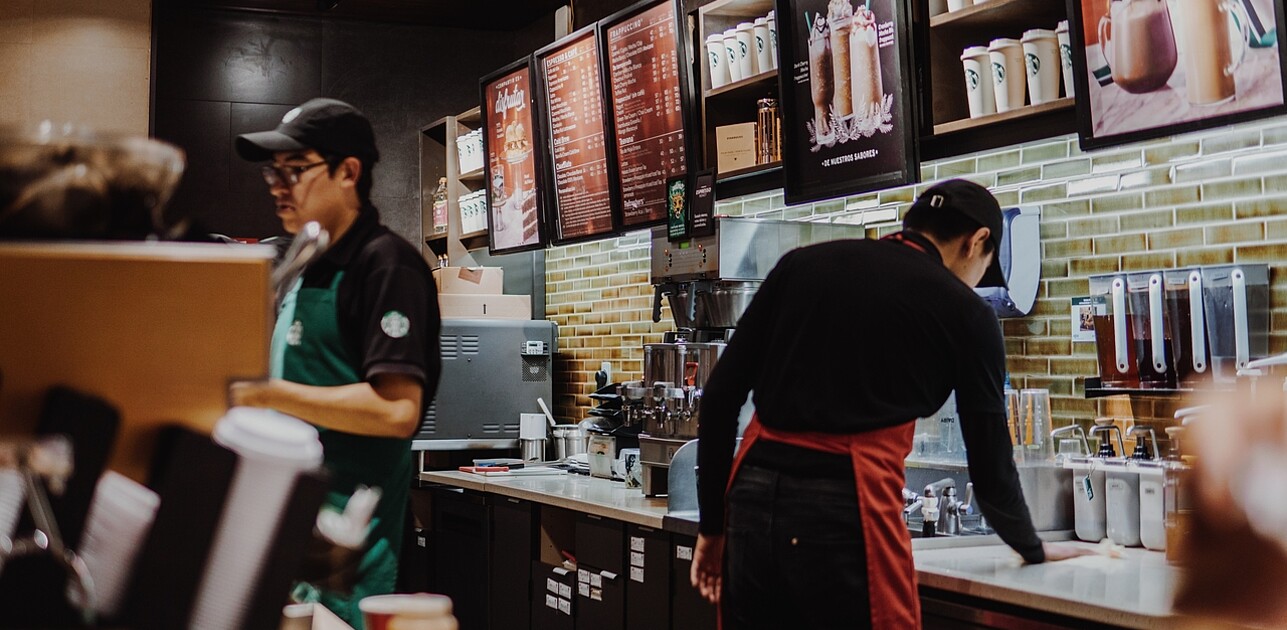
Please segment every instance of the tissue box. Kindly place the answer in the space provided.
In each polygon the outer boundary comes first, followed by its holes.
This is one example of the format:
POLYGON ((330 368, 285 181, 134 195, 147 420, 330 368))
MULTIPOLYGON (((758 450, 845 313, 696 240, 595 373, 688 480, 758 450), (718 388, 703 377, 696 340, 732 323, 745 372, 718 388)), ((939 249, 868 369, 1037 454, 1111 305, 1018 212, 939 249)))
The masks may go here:
POLYGON ((503 268, 497 267, 441 267, 432 271, 439 294, 447 294, 499 295, 503 293, 503 268))
POLYGON ((752 167, 756 165, 756 123, 751 122, 739 124, 716 127, 717 167, 718 173, 724 173, 752 167))
POLYGON ((488 295, 443 293, 439 295, 440 314, 443 319, 496 319, 531 320, 531 306, 530 295, 488 295))

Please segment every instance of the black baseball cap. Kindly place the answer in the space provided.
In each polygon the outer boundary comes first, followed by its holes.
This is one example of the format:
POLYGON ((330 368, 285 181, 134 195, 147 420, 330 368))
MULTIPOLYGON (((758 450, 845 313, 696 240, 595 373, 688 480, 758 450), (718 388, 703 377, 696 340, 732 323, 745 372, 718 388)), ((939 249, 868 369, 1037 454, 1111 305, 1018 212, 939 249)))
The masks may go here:
POLYGON ((314 98, 287 112, 275 130, 243 134, 236 137, 235 146, 238 155, 249 161, 269 161, 275 152, 313 149, 321 153, 346 157, 354 155, 368 165, 377 161, 379 156, 370 122, 360 111, 348 103, 328 98, 314 98))
POLYGON ((1000 263, 1000 255, 1004 224, 1003 214, 998 201, 985 187, 965 179, 952 179, 935 184, 923 192, 912 205, 912 209, 951 211, 959 212, 977 222, 980 226, 989 228, 990 232, 989 240, 992 244, 994 252, 991 263, 977 287, 1008 287, 1000 263))

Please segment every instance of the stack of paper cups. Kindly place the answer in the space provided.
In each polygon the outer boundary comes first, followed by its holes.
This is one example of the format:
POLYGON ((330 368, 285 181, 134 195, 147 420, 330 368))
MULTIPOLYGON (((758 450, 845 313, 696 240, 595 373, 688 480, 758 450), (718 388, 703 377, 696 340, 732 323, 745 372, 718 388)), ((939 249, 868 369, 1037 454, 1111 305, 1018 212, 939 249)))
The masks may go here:
POLYGON ((1055 31, 1059 45, 1061 64, 1061 73, 1065 97, 1073 97, 1075 93, 1072 62, 1072 53, 1068 21, 1064 20, 1059 22, 1055 31))
POLYGON ((706 40, 706 50, 709 72, 711 90, 721 87, 729 82, 729 73, 728 54, 725 48, 723 34, 711 34, 706 40))
POLYGON ((742 67, 739 57, 739 49, 736 29, 729 29, 723 32, 723 41, 726 51, 729 75, 730 82, 736 82, 741 80, 747 76, 742 73, 742 67))
POLYGON ((89 511, 79 554, 94 584, 98 613, 113 618, 119 611, 129 584, 135 560, 145 541, 160 502, 159 496, 143 485, 112 471, 107 471, 98 481, 89 511))
POLYGON ((238 454, 239 459, 201 581, 192 618, 193 627, 234 630, 241 627, 273 538, 299 474, 317 469, 322 464, 322 446, 315 428, 301 420, 269 410, 237 407, 230 410, 215 427, 213 440, 238 454))
POLYGON ((993 39, 988 48, 992 69, 997 112, 1006 112, 1023 106, 1026 87, 1024 56, 1022 46, 1019 40, 1008 38, 993 39))
POLYGON ((776 68, 776 60, 772 53, 771 45, 767 18, 761 17, 754 20, 754 27, 753 31, 755 43, 755 49, 757 57, 757 66, 761 73, 776 68))
POLYGON ((988 48, 983 46, 974 46, 965 49, 961 57, 964 69, 968 104, 971 118, 976 118, 996 112, 996 102, 994 92, 990 58, 988 48))
POLYGON ((1032 29, 1024 32, 1021 41, 1025 62, 1028 87, 1031 103, 1035 105, 1058 99, 1059 89, 1060 60, 1056 33, 1048 29, 1032 29))
POLYGON ((948 11, 951 12, 959 11, 973 4, 970 0, 947 0, 948 11))
POLYGON ((736 29, 736 38, 738 50, 738 60, 741 66, 741 74, 744 79, 756 75, 760 71, 756 66, 756 55, 754 51, 754 26, 752 22, 741 22, 736 29))
MULTIPOLYGON (((26 490, 25 477, 16 469, 0 469, 0 538, 12 538, 26 503, 26 490)), ((3 558, 0 558, 0 571, 3 567, 3 558)))

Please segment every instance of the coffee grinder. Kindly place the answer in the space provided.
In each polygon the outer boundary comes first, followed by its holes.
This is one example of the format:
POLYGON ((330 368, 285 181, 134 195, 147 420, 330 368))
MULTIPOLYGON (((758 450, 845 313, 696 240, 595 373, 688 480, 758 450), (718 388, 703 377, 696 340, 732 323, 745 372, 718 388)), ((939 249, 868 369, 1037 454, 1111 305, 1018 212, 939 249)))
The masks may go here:
POLYGON ((645 496, 666 495, 670 463, 681 446, 697 438, 702 389, 735 326, 769 272, 786 252, 802 246, 846 238, 865 238, 865 227, 858 225, 718 217, 714 234, 675 241, 669 240, 665 226, 653 229, 650 279, 655 288, 653 321, 661 321, 663 296, 669 304, 676 330, 665 333, 662 343, 644 344, 643 380, 622 384, 623 413, 632 421, 637 418, 644 428, 639 440, 645 496))

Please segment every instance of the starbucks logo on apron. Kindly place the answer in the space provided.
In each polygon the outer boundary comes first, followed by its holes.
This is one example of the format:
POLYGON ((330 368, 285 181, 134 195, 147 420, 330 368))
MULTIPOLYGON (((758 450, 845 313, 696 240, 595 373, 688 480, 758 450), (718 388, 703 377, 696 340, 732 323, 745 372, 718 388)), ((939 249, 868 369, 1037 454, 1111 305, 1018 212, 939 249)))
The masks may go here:
POLYGON ((300 346, 302 341, 303 331, 303 326, 302 321, 296 320, 289 326, 286 338, 286 343, 290 346, 300 346))
POLYGON ((388 336, 395 339, 399 339, 404 337, 409 333, 410 327, 410 321, 406 316, 397 311, 389 311, 381 318, 381 330, 388 336))

